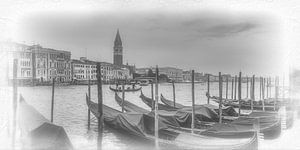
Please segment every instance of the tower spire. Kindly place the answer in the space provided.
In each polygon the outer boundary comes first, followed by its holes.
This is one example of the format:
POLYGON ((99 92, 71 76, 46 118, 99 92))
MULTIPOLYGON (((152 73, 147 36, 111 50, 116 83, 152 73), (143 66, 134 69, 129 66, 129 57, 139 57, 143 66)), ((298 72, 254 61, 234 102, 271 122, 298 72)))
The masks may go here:
POLYGON ((117 65, 123 65, 123 50, 122 43, 119 31, 119 30, 118 28, 114 43, 114 64, 117 65))
POLYGON ((121 38, 119 33, 119 29, 117 29, 117 32, 114 43, 116 45, 114 46, 120 45, 121 47, 122 43, 121 38))

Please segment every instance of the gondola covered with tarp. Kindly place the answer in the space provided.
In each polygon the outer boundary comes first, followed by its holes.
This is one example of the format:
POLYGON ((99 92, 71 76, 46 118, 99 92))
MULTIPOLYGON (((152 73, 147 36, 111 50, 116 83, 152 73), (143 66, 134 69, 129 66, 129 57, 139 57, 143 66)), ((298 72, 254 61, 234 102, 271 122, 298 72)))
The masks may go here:
POLYGON ((19 117, 19 126, 21 130, 22 135, 25 142, 23 142, 24 144, 22 147, 25 149, 37 149, 50 150, 54 149, 61 150, 68 150, 73 149, 73 147, 63 127, 53 124, 42 115, 33 107, 27 103, 26 102, 22 96, 20 96, 19 107, 18 105, 19 117))
MULTIPOLYGON (((225 111, 221 114, 224 115, 224 119, 223 119, 225 123, 231 124, 231 126, 228 126, 227 129, 231 129, 226 131, 242 131, 240 132, 246 131, 245 129, 249 130, 253 130, 254 119, 259 117, 259 122, 260 132, 264 133, 264 138, 267 139, 272 139, 276 138, 280 135, 281 131, 281 121, 279 116, 277 112, 267 112, 257 111, 252 112, 248 115, 247 115, 240 117, 236 117, 236 112, 231 108, 233 107, 226 107, 221 109, 225 111), (231 112, 234 111, 235 113, 231 112), (227 114, 228 116, 225 115, 227 114), (243 126, 245 127, 240 127, 243 126)), ((217 107, 213 105, 205 104, 206 105, 201 105, 195 106, 195 109, 200 108, 199 106, 206 107, 204 108, 209 109, 213 112, 218 115, 218 111, 217 107)), ((173 109, 190 112, 193 108, 186 106, 182 108, 176 108, 169 106, 165 105, 165 107, 160 107, 163 108, 167 107, 170 108, 165 110, 170 111, 168 110, 173 109)), ((141 99, 145 98, 144 99, 143 102, 147 101, 150 106, 149 107, 154 103, 152 99, 147 97, 141 93, 141 99)), ((199 115, 196 113, 204 113, 200 111, 199 112, 195 111, 195 116, 199 115)), ((218 125, 215 125, 217 131, 218 129, 219 131, 218 125)), ((199 121, 208 121, 206 120, 196 120, 199 121)), ((213 122, 218 122, 218 120, 216 121, 210 121, 213 122)), ((163 105, 165 104, 160 104, 163 105)), ((202 118, 197 118, 200 119, 202 118)))
MULTIPOLYGON (((161 101, 166 105, 171 107, 179 109, 185 107, 191 107, 189 106, 185 106, 181 104, 177 103, 175 103, 175 107, 174 106, 174 102, 165 98, 161 93, 161 101)), ((233 107, 229 106, 224 106, 226 107, 222 107, 222 115, 225 116, 238 116, 238 114, 233 107)), ((219 114, 219 108, 217 106, 209 104, 204 104, 201 106, 204 106, 214 110, 219 114)), ((200 105, 196 105, 194 106, 198 106, 200 105)))
MULTIPOLYGON (((278 111, 280 107, 278 104, 274 104, 274 101, 264 101, 264 109, 267 111, 278 111)), ((239 108, 239 104, 238 100, 236 100, 222 99, 222 104, 225 106, 231 106, 235 108, 239 108)), ((250 110, 251 108, 251 100, 249 99, 245 99, 241 100, 241 109, 245 109, 250 110)), ((261 100, 257 101, 253 101, 253 109, 256 110, 263 110, 263 101, 261 100)), ((221 102, 220 101, 218 97, 212 96, 211 99, 217 103, 221 102)))
MULTIPOLYGON (((199 121, 196 116, 195 128, 196 126, 195 133, 202 135, 207 135, 216 137, 231 138, 238 138, 249 137, 255 129, 251 127, 240 125, 232 124, 222 124, 203 121, 199 121)), ((178 112, 176 111, 170 111, 158 110, 158 115, 159 113, 160 120, 166 120, 164 119, 170 120, 171 117, 174 123, 174 119, 178 122, 174 126, 171 124, 172 127, 176 126, 176 130, 177 129, 185 131, 190 131, 191 120, 191 116, 185 118, 186 114, 182 116, 176 113, 178 112), (178 128, 178 123, 180 126, 180 128, 178 128), (181 119, 184 118, 186 119, 181 119)), ((154 113, 152 110, 151 112, 132 103, 126 100, 123 101, 116 93, 115 98, 115 99, 120 106, 122 107, 122 103, 123 103, 123 107, 126 112, 130 112, 133 113, 135 112, 144 113, 154 117, 154 113)), ((171 123, 170 121, 169 124, 171 123)))
MULTIPOLYGON (((180 148, 181 147, 185 149, 201 149, 205 150, 210 149, 257 149, 257 136, 255 132, 253 132, 251 137, 235 139, 235 138, 230 139, 213 137, 195 134, 181 132, 174 129, 169 125, 164 123, 163 121, 159 120, 158 125, 158 131, 159 135, 158 142, 161 144, 170 144, 180 148)), ((132 112, 130 113, 123 113, 106 105, 102 105, 103 116, 103 120, 106 125, 107 126, 121 132, 121 131, 139 137, 139 138, 154 142, 155 141, 154 130, 154 117, 143 113, 132 112)), ((88 97, 86 101, 89 108, 93 114, 97 117, 99 117, 98 108, 98 104, 88 100, 88 97)))

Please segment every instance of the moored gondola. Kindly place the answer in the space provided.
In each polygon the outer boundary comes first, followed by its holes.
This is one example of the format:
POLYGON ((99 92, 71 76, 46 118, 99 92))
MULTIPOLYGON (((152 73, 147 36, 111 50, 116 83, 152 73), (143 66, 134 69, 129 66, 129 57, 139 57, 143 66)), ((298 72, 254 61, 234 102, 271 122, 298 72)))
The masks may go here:
POLYGON ((19 126, 21 130, 22 135, 23 135, 22 139, 29 139, 22 142, 23 144, 22 149, 47 149, 68 150, 73 149, 73 147, 63 127, 56 125, 52 123, 41 114, 33 107, 27 103, 26 102, 22 96, 20 94, 20 99, 18 108, 19 116, 19 126))
MULTIPOLYGON (((159 134, 159 138, 158 139, 159 143, 170 144, 187 149, 257 149, 257 135, 254 131, 250 137, 242 138, 221 138, 188 133, 184 133, 173 129, 168 125, 159 120, 159 126, 158 130, 159 134)), ((117 130, 122 131, 146 140, 153 141, 155 140, 154 131, 154 117, 141 113, 123 113, 107 106, 103 104, 103 120, 106 125, 117 130)), ((89 108, 93 114, 97 117, 99 117, 98 108, 98 104, 88 100, 88 97, 86 101, 89 108)))
MULTIPOLYGON (((220 124, 215 122, 211 122, 203 121, 203 120, 206 115, 204 114, 197 114, 195 125, 196 129, 194 129, 194 132, 201 135, 207 135, 216 137, 231 138, 238 138, 249 137, 252 132, 254 129, 250 127, 245 127, 241 125, 227 124, 220 124)), ((180 112, 174 111, 169 112, 171 111, 158 110, 158 113, 160 117, 160 119, 172 126, 178 129, 185 131, 190 131, 191 117, 191 113, 189 112, 185 112, 190 116, 188 117, 184 117, 187 115, 182 115, 182 111, 177 111, 180 112), (177 121, 177 123, 173 124, 168 120, 177 121), (180 125, 180 128, 178 128, 178 125, 180 125), (186 119, 181 119, 184 118, 186 119)), ((116 93, 115 95, 115 99, 118 104, 122 107, 123 105, 123 107, 126 112, 133 113, 143 113, 151 116, 154 117, 154 113, 152 110, 151 112, 132 103, 128 101, 124 100, 124 102, 116 93)))
MULTIPOLYGON (((264 107, 266 111, 278 111, 280 107, 279 105, 273 105, 275 104, 271 102, 267 103, 265 101, 264 107)), ((222 103, 225 106, 231 106, 235 108, 239 108, 239 102, 237 101, 235 101, 224 99, 223 98, 222 103)), ((250 110, 251 108, 251 100, 241 100, 241 109, 243 109, 250 110)), ((256 110, 263 110, 263 108, 262 101, 253 101, 253 109, 256 110)), ((217 103, 219 103, 219 99, 215 97, 211 97, 211 99, 217 103)))
MULTIPOLYGON (((265 140, 266 139, 272 139, 276 138, 280 135, 281 131, 281 121, 278 113, 276 112, 269 112, 255 111, 257 112, 253 112, 248 115, 246 115, 239 117, 228 115, 230 116, 224 116, 224 121, 227 123, 238 125, 246 126, 246 128, 241 128, 241 130, 252 128, 253 122, 254 122, 254 118, 259 118, 259 122, 260 130, 264 135, 265 140)), ((142 95, 139 97, 144 98, 143 102, 148 102, 150 109, 152 106, 150 105, 154 103, 152 99, 147 97, 141 93, 142 95)), ((205 106, 213 110, 218 114, 218 110, 216 106, 205 104, 207 105, 200 105, 201 106, 205 107, 205 106)), ((231 113, 232 109, 229 109, 229 112, 227 113, 222 112, 222 114, 227 114, 227 115, 231 113)), ((191 107, 190 106, 186 106, 182 108, 188 109, 187 108, 191 109, 191 107)), ((183 110, 181 111, 185 111, 187 110, 183 110)), ((198 106, 196 104, 197 108, 199 105, 198 106)), ((167 106, 170 107, 172 106, 167 106)), ((163 108, 165 107, 160 107, 163 108)), ((232 113, 235 114, 237 113, 232 113)))

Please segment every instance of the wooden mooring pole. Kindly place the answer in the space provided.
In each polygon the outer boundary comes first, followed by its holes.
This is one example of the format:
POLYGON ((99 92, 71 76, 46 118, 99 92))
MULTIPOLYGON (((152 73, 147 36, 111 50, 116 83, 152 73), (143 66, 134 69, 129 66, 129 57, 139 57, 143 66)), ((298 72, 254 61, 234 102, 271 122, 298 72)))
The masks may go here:
POLYGON ((156 66, 156 70, 155 85, 155 110, 154 108, 155 112, 155 146, 157 150, 159 146, 158 140, 159 136, 158 131, 158 120, 159 120, 158 116, 159 118, 158 113, 158 81, 159 79, 158 66, 156 66))
POLYGON ((283 74, 282 83, 282 97, 284 100, 285 96, 285 76, 283 74))
POLYGON ((192 70, 192 76, 191 74, 192 82, 192 123, 191 121, 192 124, 191 125, 192 133, 194 133, 195 123, 195 107, 194 109, 195 103, 195 95, 194 91, 195 93, 194 86, 194 70, 192 70))
MULTIPOLYGON (((91 90, 90 83, 90 79, 89 77, 88 84, 88 93, 89 101, 91 101, 91 90)), ((88 106, 88 129, 90 129, 90 110, 88 106)))
POLYGON ((125 84, 123 81, 122 86, 122 111, 124 114, 124 108, 125 94, 125 85, 123 84, 125 84))
POLYGON ((51 121, 53 124, 53 120, 54 108, 54 97, 55 83, 55 77, 53 77, 52 82, 52 93, 51 106, 51 121))
POLYGON ((101 68, 101 64, 99 61, 96 66, 97 74, 97 87, 98 103, 98 114, 99 112, 98 121, 98 142, 97 140, 98 149, 102 149, 102 140, 103 124, 103 117, 102 119, 103 113, 103 107, 102 109, 103 103, 102 86, 102 81, 101 68))
POLYGON ((253 112, 253 102, 255 99, 255 75, 253 75, 252 78, 252 91, 251 96, 252 94, 251 98, 252 96, 251 101, 251 109, 253 112))
POLYGON ((259 139, 260 127, 260 121, 259 117, 255 118, 254 119, 253 128, 256 133, 257 141, 257 146, 256 148, 257 150, 260 144, 259 143, 260 139, 259 141, 260 137, 259 139))
POLYGON ((232 78, 232 82, 231 91, 231 98, 233 101, 234 95, 234 78, 232 78))
POLYGON ((269 77, 269 84, 270 82, 269 91, 269 97, 272 98, 272 79, 273 78, 269 77))
POLYGON ((262 78, 262 108, 264 112, 265 110, 265 78, 262 78))
POLYGON ((236 100, 237 90, 237 76, 235 74, 235 81, 234 79, 235 84, 234 89, 234 100, 236 100))
POLYGON ((269 85, 270 87, 269 82, 269 78, 266 78, 267 82, 267 93, 266 97, 268 100, 269 96, 269 85))
POLYGON ((151 98, 153 101, 152 102, 152 106, 151 110, 154 110, 155 108, 154 95, 154 90, 153 83, 156 82, 155 79, 153 80, 151 80, 151 98))
POLYGON ((226 78, 226 101, 228 98, 228 75, 226 78))
POLYGON ((262 77, 258 78, 260 79, 259 82, 260 83, 259 92, 260 96, 259 94, 259 100, 263 99, 262 98, 262 77))
POLYGON ((172 81, 173 91, 173 106, 176 107, 176 96, 175 98, 176 94, 175 91, 175 87, 174 80, 172 81))
POLYGON ((275 112, 276 108, 276 104, 278 100, 279 92, 279 86, 278 88, 279 84, 279 78, 277 75, 275 78, 275 98, 273 111, 274 110, 275 112))
POLYGON ((249 80, 247 75, 246 80, 246 98, 249 98, 249 80))
POLYGON ((154 99, 154 95, 153 84, 153 79, 151 82, 151 99, 153 100, 154 99))
POLYGON ((243 73, 239 72, 238 88, 238 93, 239 107, 239 111, 238 112, 240 117, 241 111, 241 93, 242 95, 241 91, 242 87, 241 88, 242 84, 241 85, 242 81, 242 76, 241 78, 242 74, 243 73))
POLYGON ((219 123, 222 123, 222 83, 223 85, 222 79, 221 72, 219 72, 219 123))
POLYGON ((209 104, 210 100, 210 74, 208 74, 207 83, 207 104, 209 104))
POLYGON ((14 59, 13 64, 13 104, 12 102, 13 106, 13 115, 12 132, 12 143, 11 143, 14 150, 15 146, 16 130, 16 123, 17 107, 17 102, 18 92, 17 77, 18 63, 18 59, 14 59))

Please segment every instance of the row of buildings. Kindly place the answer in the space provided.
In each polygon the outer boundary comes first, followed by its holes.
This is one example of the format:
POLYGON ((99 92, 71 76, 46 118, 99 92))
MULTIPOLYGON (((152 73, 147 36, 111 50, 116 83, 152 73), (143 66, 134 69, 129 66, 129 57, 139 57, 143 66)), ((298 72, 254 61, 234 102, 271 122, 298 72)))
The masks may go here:
MULTIPOLYGON (((191 82, 192 78, 191 73, 191 71, 184 71, 181 69, 176 68, 172 67, 159 67, 158 70, 159 70, 159 74, 163 74, 167 76, 170 80, 177 82, 191 82)), ((212 74, 195 72, 194 75, 194 81, 197 82, 207 82, 208 80, 208 75, 209 77, 209 81, 214 82, 215 82, 219 81, 219 77, 218 75, 214 75, 212 74)), ((148 68, 138 68, 136 69, 136 73, 140 74, 142 76, 149 76, 149 72, 151 69, 151 72, 155 73, 155 69, 154 67, 150 67, 148 68)), ((222 79, 224 82, 228 79, 229 82, 233 80, 236 77, 229 74, 224 74, 222 75, 222 79)), ((242 77, 242 81, 245 82, 247 81, 247 77, 242 77)), ((255 80, 259 81, 259 77, 255 77, 257 78, 255 80)), ((248 77, 249 82, 250 81, 250 77, 248 77)))
MULTIPOLYGON (((6 79, 12 79, 13 75, 13 60, 17 59, 17 78, 20 83, 30 84, 49 83, 54 79, 58 82, 63 83, 87 83, 88 80, 96 81, 96 65, 98 62, 90 60, 84 57, 77 59, 71 59, 71 52, 62 50, 57 50, 49 48, 45 48, 39 45, 28 45, 11 42, 0 42, 0 52, 4 58, 1 58, 1 64, 7 63, 7 65, 2 66, 1 70, 4 70, 3 66, 7 70, 6 79)), ((134 65, 123 64, 123 50, 122 41, 118 30, 114 41, 113 52, 113 63, 103 62, 99 62, 101 66, 102 81, 109 83, 113 82, 117 79, 132 79, 136 74, 140 77, 149 77, 149 73, 155 73, 155 67, 141 68, 136 69, 134 65)), ((159 67, 159 74, 170 80, 177 82, 191 82, 191 71, 184 71, 180 69, 172 67, 159 67)), ((209 74, 195 72, 195 82, 207 82, 209 74)), ((210 81, 214 82, 219 80, 218 76, 210 74, 210 81)), ((231 74, 224 74, 222 78, 232 80, 231 74)))
MULTIPOLYGON (((71 52, 62 50, 57 50, 49 48, 45 48, 39 45, 30 45, 21 44, 13 42, 0 42, 0 53, 6 57, 1 60, 6 63, 5 68, 7 74, 5 75, 8 80, 13 78, 13 66, 14 60, 17 60, 17 79, 20 83, 27 84, 35 84, 51 82, 54 78, 58 83, 83 83, 89 80, 96 81, 96 65, 98 62, 89 60, 83 56, 79 60, 75 59, 71 59, 71 52)), ((117 79, 131 79, 135 70, 135 66, 131 66, 127 64, 123 66, 123 50, 122 43, 118 30, 114 44, 114 63, 103 62, 99 62, 101 65, 102 81, 107 82, 112 82, 117 79)))

